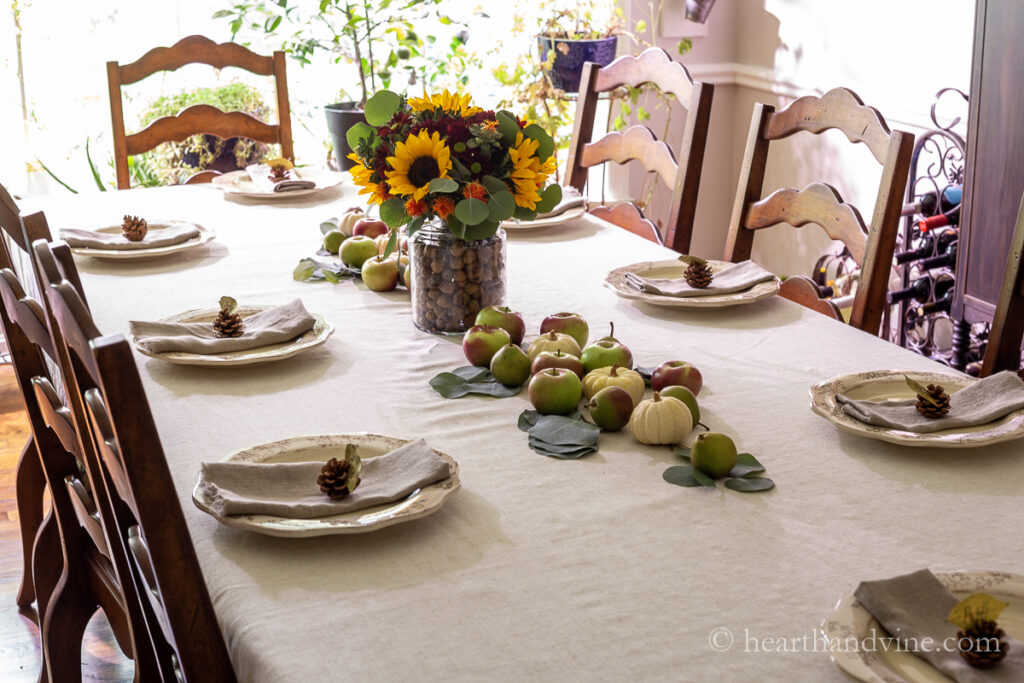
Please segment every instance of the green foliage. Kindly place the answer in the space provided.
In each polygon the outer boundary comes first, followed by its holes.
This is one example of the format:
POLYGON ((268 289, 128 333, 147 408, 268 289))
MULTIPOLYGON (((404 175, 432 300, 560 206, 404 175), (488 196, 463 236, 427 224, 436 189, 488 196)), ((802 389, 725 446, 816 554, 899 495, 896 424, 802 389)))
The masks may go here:
MULTIPOLYGON (((774 482, 767 477, 755 476, 765 472, 765 468, 751 453, 738 453, 736 463, 725 479, 724 486, 731 490, 744 493, 764 491, 774 488, 774 482)), ((674 446, 673 451, 686 464, 670 467, 663 472, 663 479, 669 483, 685 487, 701 487, 716 488, 716 481, 690 464, 690 449, 683 446, 674 446)))
POLYGON ((578 411, 566 416, 550 415, 542 415, 534 410, 525 410, 518 418, 518 428, 528 433, 528 444, 534 451, 547 456, 562 459, 576 459, 597 451, 600 428, 584 420, 578 411))
POLYGON ((457 398, 470 394, 486 395, 501 398, 515 396, 520 392, 520 387, 508 387, 496 381, 489 369, 475 366, 463 366, 452 371, 438 374, 429 381, 430 385, 445 398, 457 398))

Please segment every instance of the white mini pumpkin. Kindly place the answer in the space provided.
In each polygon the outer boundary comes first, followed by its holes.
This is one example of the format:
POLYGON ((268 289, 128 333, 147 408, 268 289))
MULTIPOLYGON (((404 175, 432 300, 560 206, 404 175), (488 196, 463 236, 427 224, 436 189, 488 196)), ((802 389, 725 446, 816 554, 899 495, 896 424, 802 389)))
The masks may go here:
POLYGON ((355 224, 360 220, 366 217, 365 212, 361 209, 353 209, 346 212, 339 218, 338 225, 338 229, 347 237, 352 236, 355 224))
POLYGON ((673 397, 662 398, 656 391, 653 398, 641 401, 634 409, 629 422, 629 428, 636 440, 644 444, 678 444, 693 430, 692 415, 688 407, 681 401, 673 397))
POLYGON ((641 375, 637 371, 615 365, 595 369, 585 375, 583 382, 584 393, 588 399, 602 389, 608 386, 619 386, 626 390, 630 395, 635 406, 642 401, 645 391, 645 384, 641 375))

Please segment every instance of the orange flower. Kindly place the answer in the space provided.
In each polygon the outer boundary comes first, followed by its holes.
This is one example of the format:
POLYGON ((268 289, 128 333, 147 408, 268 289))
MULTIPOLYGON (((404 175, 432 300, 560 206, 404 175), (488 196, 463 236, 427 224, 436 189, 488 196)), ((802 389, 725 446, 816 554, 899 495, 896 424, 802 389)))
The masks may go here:
POLYGON ((406 202, 404 206, 406 213, 411 217, 415 218, 425 213, 428 209, 426 202, 410 197, 406 202))
POLYGON ((433 211, 442 219, 446 219, 454 212, 455 204, 451 198, 445 196, 437 197, 433 202, 433 211))
POLYGON ((490 121, 487 121, 482 124, 482 129, 486 131, 491 132, 497 131, 498 123, 495 119, 490 121))
POLYGON ((486 201, 487 191, 483 185, 475 182, 471 182, 464 187, 463 194, 466 199, 474 198, 484 200, 486 201))

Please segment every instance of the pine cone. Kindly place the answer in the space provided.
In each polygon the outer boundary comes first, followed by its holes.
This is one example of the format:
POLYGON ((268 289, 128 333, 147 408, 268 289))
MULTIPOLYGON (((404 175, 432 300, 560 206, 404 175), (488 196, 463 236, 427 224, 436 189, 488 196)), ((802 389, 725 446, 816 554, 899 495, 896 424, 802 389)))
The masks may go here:
POLYGON ((941 385, 927 384, 928 395, 937 403, 935 405, 920 394, 917 395, 916 408, 923 416, 934 419, 939 418, 947 414, 950 408, 950 396, 946 393, 941 385))
POLYGON ((1004 642, 1005 632, 992 620, 977 621, 968 631, 957 630, 958 648, 960 654, 970 666, 981 669, 993 668, 1001 662, 1008 652, 1009 648, 1008 644, 1004 642))
POLYGON ((340 461, 332 457, 322 468, 320 474, 317 478, 317 482, 322 492, 326 494, 333 500, 338 500, 350 494, 359 483, 358 477, 350 490, 347 480, 351 464, 346 458, 340 461))
POLYGON ((238 337, 243 334, 245 327, 239 314, 235 313, 228 314, 226 310, 221 310, 213 324, 214 329, 219 337, 238 337))
POLYGON ((290 170, 282 165, 276 165, 271 167, 270 175, 269 176, 271 181, 275 183, 280 183, 290 178, 290 170))
POLYGON ((703 289, 709 286, 712 282, 713 276, 710 266, 705 262, 695 260, 690 262, 684 273, 684 277, 686 281, 690 286, 703 289))
POLYGON ((148 231, 147 221, 141 217, 125 215, 123 218, 122 229, 123 236, 130 241, 137 242, 143 240, 148 231))

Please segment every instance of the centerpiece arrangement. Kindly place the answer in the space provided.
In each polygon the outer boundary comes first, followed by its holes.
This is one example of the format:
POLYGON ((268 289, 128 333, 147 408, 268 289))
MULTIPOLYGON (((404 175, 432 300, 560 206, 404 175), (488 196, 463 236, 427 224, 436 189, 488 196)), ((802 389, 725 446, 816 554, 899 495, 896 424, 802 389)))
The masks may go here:
POLYGON ((484 110, 471 104, 469 96, 444 92, 411 99, 387 90, 375 93, 366 103, 366 121, 348 129, 352 178, 371 204, 379 205, 381 218, 392 230, 404 227, 409 243, 412 278, 414 323, 422 330, 459 335, 473 325, 478 312, 486 307, 503 303, 505 295, 505 248, 500 222, 511 219, 530 220, 551 209, 561 200, 561 187, 547 182, 555 173, 554 142, 545 130, 508 112, 484 110))

